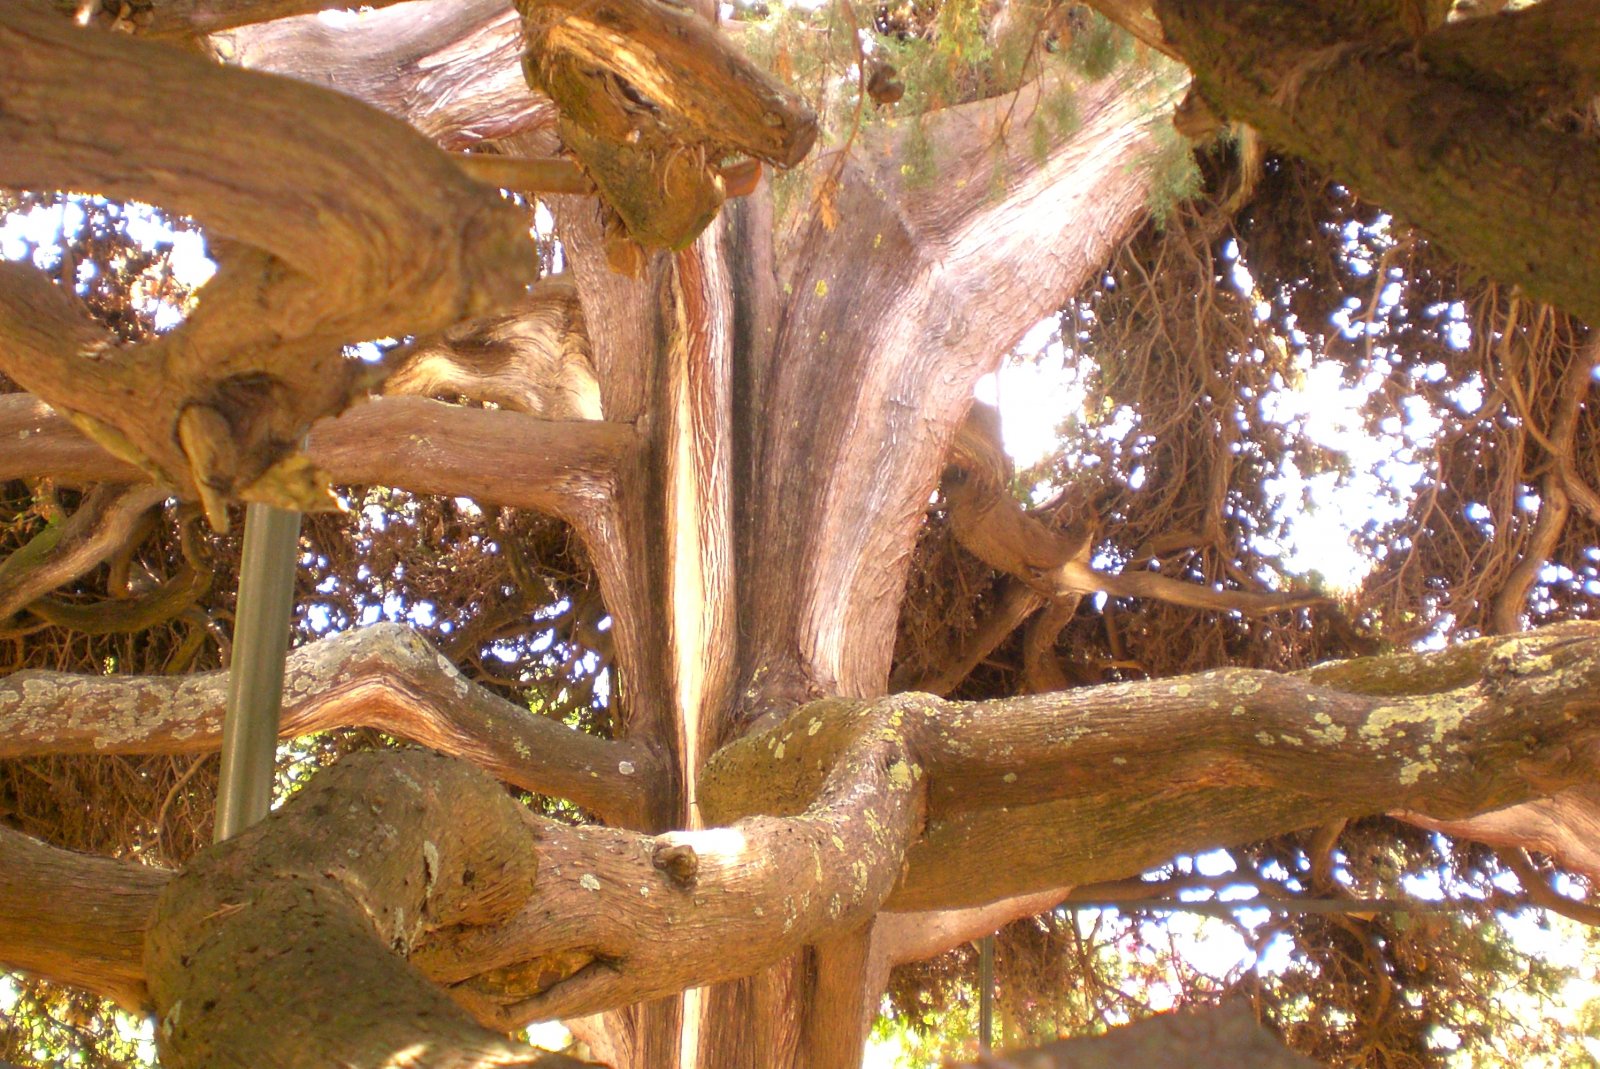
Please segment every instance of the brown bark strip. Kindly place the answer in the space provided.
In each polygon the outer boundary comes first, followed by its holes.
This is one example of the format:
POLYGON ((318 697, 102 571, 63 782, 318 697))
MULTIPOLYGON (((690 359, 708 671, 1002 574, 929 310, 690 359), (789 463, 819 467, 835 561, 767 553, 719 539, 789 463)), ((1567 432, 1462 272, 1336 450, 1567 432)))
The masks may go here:
MULTIPOLYGON (((641 745, 592 737, 540 716, 473 685, 419 636, 399 625, 381 624, 328 638, 292 651, 287 661, 280 735, 287 738, 340 726, 371 726, 468 760, 501 779, 527 790, 567 798, 604 819, 625 826, 640 826, 655 803, 652 793, 660 779, 656 759, 641 745)), ((80 753, 204 753, 219 747, 228 679, 222 671, 182 677, 82 676, 28 669, 0 679, 0 757, 80 753)))
MULTIPOLYGON (((420 493, 470 497, 484 504, 536 509, 584 526, 587 517, 608 498, 617 468, 639 446, 633 427, 596 421, 549 422, 516 412, 473 409, 408 396, 378 399, 313 425, 306 451, 312 462, 339 485, 383 485, 420 493)), ((0 469, 0 479, 50 477, 68 484, 129 481, 144 478, 137 468, 112 456, 30 394, 0 395, 0 469)))
MULTIPOLYGON (((1229 118, 1249 123, 1276 147, 1316 162, 1428 233, 1445 251, 1589 320, 1600 320, 1600 258, 1584 221, 1600 217, 1600 163, 1588 142, 1526 119, 1527 99, 1478 87, 1471 73, 1457 79, 1437 72, 1431 62, 1418 63, 1413 42, 1386 43, 1347 39, 1312 8, 1289 15, 1280 5, 1253 0, 1223 6, 1204 0, 1158 0, 1156 7, 1168 39, 1189 63, 1207 100, 1229 118)), ((1478 55, 1495 50, 1526 67, 1545 62, 1536 37, 1521 37, 1522 13, 1511 13, 1464 27, 1478 55)), ((1595 0, 1570 0, 1542 16, 1544 31, 1592 34, 1600 9, 1595 0)), ((1596 53, 1591 50, 1580 61, 1592 76, 1596 53)))
POLYGON ((406 126, 345 98, 294 82, 222 67, 170 48, 74 28, 53 17, 0 7, 0 49, 9 59, 0 72, 0 135, 11 147, 0 159, 0 185, 31 189, 77 189, 151 202, 198 217, 215 235, 250 246, 221 245, 218 272, 181 328, 130 351, 75 320, 82 314, 65 295, 48 293, 37 271, 11 264, 0 277, 0 368, 62 409, 98 440, 205 503, 214 523, 221 521, 221 502, 236 493, 308 508, 318 479, 292 458, 308 424, 349 404, 356 378, 339 348, 353 339, 432 331, 514 300, 533 271, 531 251, 519 213, 458 171, 447 157, 406 126), (220 109, 247 135, 217 142, 211 116, 220 109), (26 317, 42 316, 65 336, 41 340, 26 317))
POLYGON ((913 540, 956 428, 971 404, 973 384, 1023 332, 1083 282, 1145 210, 1151 126, 1172 92, 1152 76, 1121 84, 1101 82, 1078 89, 1082 126, 1039 160, 1015 137, 1003 137, 1010 114, 1026 115, 1041 102, 1043 88, 951 109, 926 119, 927 138, 940 172, 931 188, 910 188, 900 168, 912 156, 903 131, 872 135, 842 171, 833 207, 850 224, 830 229, 816 218, 797 237, 785 283, 792 292, 776 329, 771 358, 751 370, 759 410, 785 415, 758 425, 749 507, 753 516, 740 549, 747 574, 762 576, 762 609, 752 615, 742 671, 774 705, 830 694, 871 695, 884 689, 913 540), (826 336, 827 374, 818 380, 815 350, 826 336), (995 173, 1004 173, 1006 193, 993 196, 995 173), (1034 265, 1026 281, 1007 265, 1034 265))
POLYGON ((90 492, 70 518, 57 527, 48 528, 0 562, 0 622, 22 610, 47 593, 88 573, 127 545, 147 513, 165 498, 165 492, 147 486, 135 487, 101 487, 90 492))

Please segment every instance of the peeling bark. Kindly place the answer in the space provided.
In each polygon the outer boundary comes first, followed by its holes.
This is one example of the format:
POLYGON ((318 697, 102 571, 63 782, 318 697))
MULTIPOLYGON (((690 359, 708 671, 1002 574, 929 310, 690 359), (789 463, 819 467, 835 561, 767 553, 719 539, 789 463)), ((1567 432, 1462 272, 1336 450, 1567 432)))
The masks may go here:
POLYGON ((569 278, 557 275, 539 280, 518 308, 502 316, 469 322, 446 331, 438 341, 418 345, 395 361, 384 382, 385 394, 458 395, 551 420, 601 420, 600 397, 577 291, 569 278))
POLYGON ((213 35, 210 44, 219 56, 242 67, 278 74, 332 89, 396 116, 448 149, 458 149, 517 134, 544 133, 543 156, 554 146, 555 106, 529 89, 520 67, 523 45, 519 19, 508 0, 414 0, 363 14, 359 19, 334 27, 314 17, 287 19, 213 35))

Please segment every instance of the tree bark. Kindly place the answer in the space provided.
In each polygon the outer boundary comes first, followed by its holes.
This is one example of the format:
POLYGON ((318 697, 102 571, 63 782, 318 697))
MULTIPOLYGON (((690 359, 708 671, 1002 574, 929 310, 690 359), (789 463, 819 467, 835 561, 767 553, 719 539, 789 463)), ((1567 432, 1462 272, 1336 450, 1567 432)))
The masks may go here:
MULTIPOLYGON (((1374 671, 1328 670, 1346 689, 1298 676, 1239 670, 988 703, 949 703, 918 695, 818 701, 722 749, 705 772, 702 803, 711 821, 748 813, 724 827, 651 835, 535 819, 479 770, 423 752, 366 754, 335 765, 257 828, 210 851, 172 882, 138 866, 52 852, 12 832, 0 836, 6 874, 44 871, 58 888, 94 877, 100 890, 86 900, 42 895, 30 876, 0 878, 0 927, 0 959, 134 998, 142 979, 161 1015, 171 1065, 202 1063, 222 1044, 244 1049, 256 1015, 333 997, 316 980, 296 996, 280 971, 336 954, 328 980, 394 996, 307 1019, 305 1041, 260 1064, 304 1065, 385 1034, 385 1014, 437 1025, 440 1065, 484 1040, 463 1015, 499 1031, 553 1016, 582 1016, 736 976, 749 1003, 773 1005, 794 965, 759 971, 805 948, 812 976, 802 1018, 764 1017, 768 1039, 793 1024, 795 1048, 829 1066, 857 1056, 866 977, 872 975, 869 923, 881 910, 945 909, 978 904, 1032 881, 1049 898, 1068 886, 1130 877, 1164 856, 1250 840, 1268 831, 1399 808, 1454 820, 1590 782, 1596 773, 1600 626, 1573 623, 1438 654, 1397 657, 1374 671), (141 908, 151 909, 143 972, 131 963, 141 908), (99 958, 79 960, 73 947, 101 945, 99 958), (1405 680, 1404 695, 1365 692, 1405 680), (275 1009, 249 993, 257 976, 275 1009)), ((1041 902, 1027 897, 980 918, 986 925, 1041 902)), ((729 1018, 718 1015, 711 1036, 731 1037, 729 1018)), ((726 1046, 710 1045, 701 1059, 726 1059, 726 1046)))
POLYGON ((1257 128, 1271 145, 1322 165, 1424 232, 1449 254, 1591 321, 1600 321, 1600 260, 1585 223, 1600 214, 1600 163, 1587 140, 1527 118, 1542 102, 1519 91, 1534 82, 1548 86, 1560 71, 1589 86, 1600 73, 1600 53, 1582 46, 1593 41, 1600 5, 1591 0, 1568 0, 1442 29, 1416 39, 1372 26, 1351 3, 1296 10, 1257 0, 1224 6, 1205 0, 1156 0, 1166 39, 1193 69, 1198 87, 1216 111, 1257 128), (1571 43, 1556 50, 1556 68, 1541 44, 1557 37, 1571 43))

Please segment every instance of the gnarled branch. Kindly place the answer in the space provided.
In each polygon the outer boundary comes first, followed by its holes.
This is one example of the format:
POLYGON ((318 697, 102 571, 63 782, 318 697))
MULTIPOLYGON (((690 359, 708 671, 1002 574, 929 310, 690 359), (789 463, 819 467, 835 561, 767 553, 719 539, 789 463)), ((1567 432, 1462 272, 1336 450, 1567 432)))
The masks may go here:
MULTIPOLYGON (((327 638, 292 651, 287 659, 280 733, 285 738, 337 727, 370 726, 469 760, 507 782, 527 790, 564 797, 607 820, 626 826, 645 827, 660 819, 660 800, 652 795, 662 781, 656 757, 638 744, 596 738, 520 707, 470 683, 422 638, 401 625, 380 624, 327 638)), ((0 679, 0 757, 80 753, 202 753, 219 748, 228 676, 222 671, 182 677, 88 676, 27 669, 0 679)))

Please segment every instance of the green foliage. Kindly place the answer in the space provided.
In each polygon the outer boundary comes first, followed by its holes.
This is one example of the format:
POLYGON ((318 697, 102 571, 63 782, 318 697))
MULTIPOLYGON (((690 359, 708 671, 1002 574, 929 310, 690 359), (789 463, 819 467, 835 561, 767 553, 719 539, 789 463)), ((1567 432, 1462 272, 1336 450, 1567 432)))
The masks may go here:
POLYGON ((1095 11, 1084 17, 1071 35, 1066 54, 1073 68, 1094 81, 1105 77, 1133 58, 1135 51, 1132 37, 1095 11))
POLYGON ((1204 179, 1190 143, 1170 124, 1159 124, 1156 129, 1157 153, 1152 165, 1152 176, 1149 197, 1151 211, 1158 225, 1164 227, 1178 206, 1199 196, 1204 187, 1204 179))

